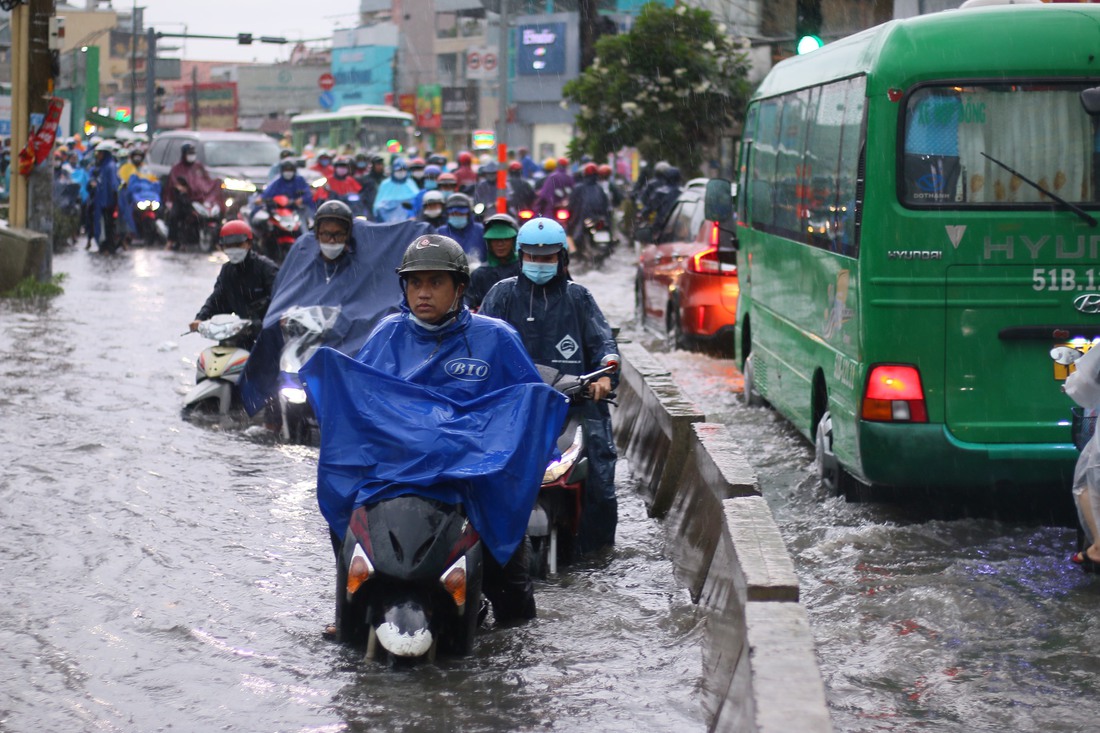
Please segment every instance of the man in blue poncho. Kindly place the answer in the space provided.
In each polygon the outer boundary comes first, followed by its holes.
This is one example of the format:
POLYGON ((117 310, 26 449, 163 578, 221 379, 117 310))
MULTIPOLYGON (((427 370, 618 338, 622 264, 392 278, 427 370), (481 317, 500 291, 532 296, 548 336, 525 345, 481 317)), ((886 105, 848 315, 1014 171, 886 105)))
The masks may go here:
POLYGON ((436 234, 418 236, 408 247, 397 270, 405 297, 402 312, 383 319, 353 361, 331 350, 321 350, 302 370, 310 400, 320 421, 322 441, 318 475, 318 503, 332 531, 333 547, 338 551, 355 507, 410 492, 452 503, 462 503, 487 549, 483 587, 498 623, 535 617, 535 605, 524 541, 527 521, 567 410, 566 399, 544 384, 513 328, 500 321, 475 315, 462 305, 470 274, 466 255, 455 240, 436 234), (375 424, 394 405, 386 404, 388 391, 415 402, 417 410, 406 404, 396 409, 420 417, 375 424), (454 436, 453 415, 479 415, 480 431, 454 436), (432 470, 425 471, 420 455, 433 454, 432 470))

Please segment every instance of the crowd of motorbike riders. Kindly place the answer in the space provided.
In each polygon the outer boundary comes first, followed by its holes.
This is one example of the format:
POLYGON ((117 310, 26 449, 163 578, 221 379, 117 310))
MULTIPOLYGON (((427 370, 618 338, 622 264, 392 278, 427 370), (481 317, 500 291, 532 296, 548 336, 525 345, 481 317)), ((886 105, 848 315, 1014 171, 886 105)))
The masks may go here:
MULTIPOLYGON (((462 151, 452 163, 438 153, 410 160, 365 154, 349 156, 320 151, 311 166, 325 179, 321 186, 307 184, 292 150, 274 166, 272 179, 248 210, 221 225, 216 245, 226 256, 211 294, 190 323, 191 331, 216 314, 235 313, 255 324, 236 339, 239 346, 252 349, 278 288, 281 257, 263 247, 256 227, 273 205, 308 211, 308 224, 292 244, 300 259, 307 247, 327 278, 340 271, 339 260, 354 258, 356 219, 380 222, 420 221, 426 224, 405 252, 397 276, 403 295, 354 357, 399 377, 447 391, 449 383, 469 387, 466 381, 433 384, 424 365, 441 356, 445 339, 462 346, 470 359, 492 362, 492 353, 481 354, 490 342, 521 344, 524 380, 541 379, 536 364, 573 376, 592 374, 619 359, 612 330, 590 292, 570 277, 570 261, 594 264, 593 224, 612 232, 624 194, 612 179, 610 167, 584 159, 574 166, 564 158, 535 163, 524 148, 508 164, 507 213, 498 212, 497 164, 486 161, 475 168, 473 155, 462 151), (406 337, 386 336, 384 345, 377 344, 379 332, 395 328, 406 337), (503 324, 511 328, 479 344, 474 342, 503 324)), ((159 183, 145 169, 144 148, 92 140, 83 148, 78 138, 56 151, 58 190, 72 191, 78 222, 73 231, 105 253, 128 248, 160 232, 170 249, 181 247, 182 217, 178 212, 190 200, 216 191, 221 182, 207 173, 192 146, 185 144, 171 173, 166 217, 152 188, 159 183), (167 218, 167 228, 143 229, 138 215, 152 213, 154 222, 167 218)), ((617 377, 612 371, 592 379, 575 408, 586 429, 585 453, 589 464, 575 542, 577 556, 613 544, 617 520, 614 474, 616 457, 608 405, 617 377)), ((484 589, 498 623, 525 620, 536 616, 527 541, 485 555, 484 589)), ((677 172, 662 163, 649 183, 637 187, 634 202, 644 223, 666 216, 679 191, 677 172)), ((342 538, 352 506, 334 508, 323 497, 319 470, 319 500, 330 525, 339 569, 342 538)), ((326 634, 340 638, 341 593, 337 593, 337 624, 326 628, 326 634)), ((540 468, 532 489, 538 492, 540 468)))

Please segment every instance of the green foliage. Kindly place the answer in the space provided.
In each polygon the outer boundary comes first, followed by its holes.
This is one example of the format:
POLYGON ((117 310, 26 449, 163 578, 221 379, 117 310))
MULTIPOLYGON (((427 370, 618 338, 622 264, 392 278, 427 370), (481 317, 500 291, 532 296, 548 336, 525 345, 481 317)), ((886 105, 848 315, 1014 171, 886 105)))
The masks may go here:
POLYGON ((0 293, 0 298, 33 299, 53 297, 63 293, 62 283, 66 276, 63 272, 55 275, 48 281, 38 281, 34 276, 25 278, 10 290, 0 293))
POLYGON ((580 107, 576 123, 579 133, 570 150, 574 157, 586 152, 599 159, 625 145, 638 147, 643 158, 652 161, 664 158, 688 173, 697 169, 705 147, 741 119, 750 89, 747 81, 748 65, 742 46, 727 36, 725 26, 715 24, 710 11, 680 5, 672 8, 649 2, 642 8, 630 33, 600 38, 596 46, 597 60, 579 77, 564 85, 564 97, 580 107))

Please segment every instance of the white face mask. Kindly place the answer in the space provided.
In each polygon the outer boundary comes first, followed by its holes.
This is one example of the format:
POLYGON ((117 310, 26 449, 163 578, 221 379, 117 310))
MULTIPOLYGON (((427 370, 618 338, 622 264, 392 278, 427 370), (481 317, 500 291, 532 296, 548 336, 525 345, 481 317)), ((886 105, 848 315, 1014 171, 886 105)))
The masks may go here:
POLYGON ((243 261, 246 257, 249 250, 242 247, 230 247, 223 249, 231 264, 237 264, 243 261))
POLYGON ((346 243, 321 243, 320 246, 321 251, 325 257, 331 260, 335 259, 342 254, 346 246, 346 243))
POLYGON ((294 171, 283 171, 281 175, 284 180, 289 181, 293 180, 296 174, 294 171))
POLYGON ((197 159, 197 155, 195 154, 187 154, 185 157, 186 162, 189 163, 194 163, 197 159))

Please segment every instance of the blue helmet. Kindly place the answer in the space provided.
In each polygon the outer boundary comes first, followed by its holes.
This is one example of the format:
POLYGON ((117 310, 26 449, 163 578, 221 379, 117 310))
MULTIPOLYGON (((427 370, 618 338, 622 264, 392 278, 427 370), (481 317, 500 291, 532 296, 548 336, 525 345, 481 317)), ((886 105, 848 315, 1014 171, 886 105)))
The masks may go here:
POLYGON ((538 217, 530 220, 519 229, 517 236, 517 245, 521 251, 536 255, 556 254, 566 246, 566 233, 562 225, 551 219, 544 217, 538 217))
POLYGON ((408 170, 408 164, 404 159, 398 158, 391 163, 391 171, 404 170, 408 170))

